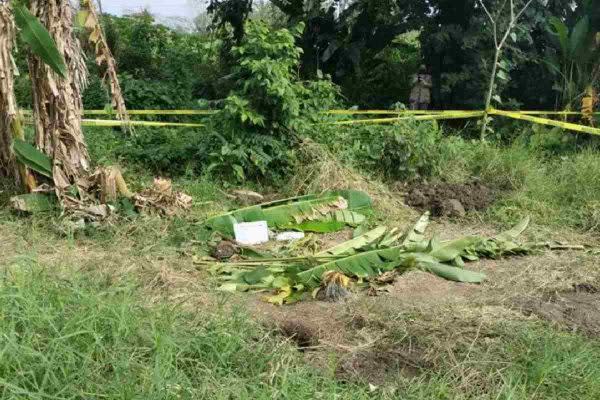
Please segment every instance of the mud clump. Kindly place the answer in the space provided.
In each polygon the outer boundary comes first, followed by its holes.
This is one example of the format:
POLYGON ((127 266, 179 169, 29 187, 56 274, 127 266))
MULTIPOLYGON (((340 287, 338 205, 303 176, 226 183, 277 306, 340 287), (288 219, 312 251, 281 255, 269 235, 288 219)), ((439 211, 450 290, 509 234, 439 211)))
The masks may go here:
POLYGON ((449 184, 445 183, 435 184, 422 184, 416 185, 410 188, 405 198, 405 202, 410 206, 426 211, 430 211, 432 216, 441 217, 463 217, 468 211, 481 210, 487 209, 494 200, 495 196, 492 190, 486 186, 476 182, 465 184, 449 184))
POLYGON ((518 302, 520 307, 524 314, 529 315, 534 315, 568 329, 574 332, 580 332, 587 335, 595 337, 600 336, 600 294, 595 286, 588 284, 573 285, 573 291, 554 293, 539 299, 518 302))

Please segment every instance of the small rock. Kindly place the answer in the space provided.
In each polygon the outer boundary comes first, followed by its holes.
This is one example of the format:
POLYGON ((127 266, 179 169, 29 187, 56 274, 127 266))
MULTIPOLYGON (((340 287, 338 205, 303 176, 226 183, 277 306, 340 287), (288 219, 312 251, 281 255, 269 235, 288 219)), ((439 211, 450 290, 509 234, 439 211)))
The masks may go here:
POLYGON ((216 245, 211 254, 215 258, 219 260, 223 260, 228 259, 234 256, 237 252, 237 246, 233 243, 229 241, 222 241, 216 245))
POLYGON ((241 203, 245 205, 251 205, 258 204, 264 201, 264 196, 256 192, 251 191, 247 190, 235 190, 231 192, 235 198, 241 203))
POLYGON ((461 202, 456 199, 449 199, 443 204, 444 214, 450 217, 463 217, 467 214, 461 202))

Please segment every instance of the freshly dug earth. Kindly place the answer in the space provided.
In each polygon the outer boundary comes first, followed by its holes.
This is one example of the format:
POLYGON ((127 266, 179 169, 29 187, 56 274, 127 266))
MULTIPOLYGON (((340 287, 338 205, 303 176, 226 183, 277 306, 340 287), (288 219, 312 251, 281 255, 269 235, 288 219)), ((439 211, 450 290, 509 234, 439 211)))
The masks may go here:
POLYGON ((486 209, 495 199, 495 194, 490 188, 477 182, 465 184, 449 184, 445 183, 435 184, 421 184, 411 187, 405 198, 407 205, 423 210, 427 210, 431 212, 432 216, 438 216, 459 217, 464 216, 467 211, 480 210, 486 209))

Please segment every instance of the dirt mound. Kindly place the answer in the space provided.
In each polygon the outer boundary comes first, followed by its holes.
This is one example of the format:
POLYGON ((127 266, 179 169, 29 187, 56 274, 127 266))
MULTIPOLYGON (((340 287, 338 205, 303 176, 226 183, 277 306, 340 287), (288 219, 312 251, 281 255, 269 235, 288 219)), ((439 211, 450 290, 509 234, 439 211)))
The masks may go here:
POLYGON ((580 332, 592 336, 600 336, 600 294, 596 286, 588 284, 573 285, 574 291, 553 293, 541 299, 524 301, 522 299, 519 304, 523 312, 527 315, 532 314, 567 328, 575 332, 580 332))
POLYGON ((495 196, 492 190, 486 186, 476 182, 467 184, 449 184, 445 183, 435 184, 421 184, 411 187, 405 198, 405 202, 410 206, 423 210, 429 210, 433 216, 440 216, 459 217, 464 216, 466 211, 479 210, 485 210, 494 200, 495 196))

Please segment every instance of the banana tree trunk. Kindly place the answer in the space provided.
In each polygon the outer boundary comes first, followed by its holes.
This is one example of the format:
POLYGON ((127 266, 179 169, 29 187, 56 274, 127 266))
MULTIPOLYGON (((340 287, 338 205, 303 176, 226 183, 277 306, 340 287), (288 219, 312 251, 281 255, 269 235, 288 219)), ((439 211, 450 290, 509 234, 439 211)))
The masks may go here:
POLYGON ((8 178, 13 181, 16 185, 30 191, 35 187, 35 181, 23 165, 18 164, 12 151, 13 138, 24 139, 24 133, 18 116, 18 112, 14 89, 14 75, 13 62, 11 57, 15 35, 15 28, 10 8, 8 3, 0 3, 0 175, 8 178))
POLYGON ((57 195, 65 207, 88 199, 88 181, 90 161, 81 126, 82 110, 81 94, 87 82, 87 71, 79 43, 72 33, 72 8, 69 0, 30 0, 31 11, 47 29, 55 41, 59 52, 63 55, 68 67, 67 78, 61 78, 36 56, 29 55, 29 68, 32 84, 34 119, 36 131, 36 146, 53 160, 53 178, 57 195))

